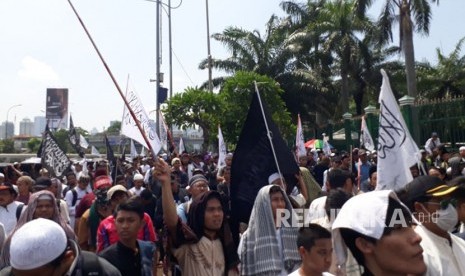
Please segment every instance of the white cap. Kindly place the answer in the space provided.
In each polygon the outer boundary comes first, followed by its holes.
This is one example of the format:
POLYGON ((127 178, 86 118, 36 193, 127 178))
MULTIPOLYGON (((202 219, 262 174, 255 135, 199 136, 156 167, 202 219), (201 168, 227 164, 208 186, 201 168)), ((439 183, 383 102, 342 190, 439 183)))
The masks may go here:
POLYGON ((278 173, 277 172, 272 174, 271 174, 268 179, 268 184, 273 184, 273 182, 277 180, 282 178, 282 176, 278 173))
POLYGON ((459 149, 459 151, 464 151, 465 150, 465 146, 461 146, 459 149))
POLYGON ((0 177, 4 178, 5 177, 3 173, 0 173, 0 177))
POLYGON ((31 270, 47 264, 54 260, 64 252, 67 246, 67 239, 64 229, 57 223, 51 220, 39 218, 25 224, 14 233, 11 240, 10 251, 10 262, 12 267, 18 270, 31 270))
MULTIPOLYGON (((347 249, 340 233, 340 228, 347 228, 369 237, 379 240, 382 236, 386 225, 386 219, 389 202, 389 198, 394 199, 409 212, 407 207, 401 202, 399 200, 396 194, 390 190, 379 190, 366 193, 355 196, 348 200, 342 207, 333 223, 332 229, 334 249, 337 259, 337 265, 341 265, 344 264, 347 258, 347 249)), ((396 218, 390 218, 393 219, 401 219, 398 215, 396 218)))
POLYGON ((118 191, 122 191, 127 193, 127 189, 122 185, 118 184, 119 185, 116 185, 110 188, 107 193, 107 199, 110 200, 111 200, 112 197, 114 193, 118 191))
POLYGON ((133 178, 134 181, 143 180, 144 180, 144 176, 141 174, 138 173, 134 175, 133 178))

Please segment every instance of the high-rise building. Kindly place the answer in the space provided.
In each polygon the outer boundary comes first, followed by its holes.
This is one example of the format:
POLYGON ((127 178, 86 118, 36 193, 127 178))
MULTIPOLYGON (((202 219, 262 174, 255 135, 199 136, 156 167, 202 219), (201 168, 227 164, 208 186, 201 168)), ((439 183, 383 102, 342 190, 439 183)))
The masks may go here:
POLYGON ((14 129, 15 127, 13 122, 8 121, 8 123, 4 121, 0 127, 0 137, 3 139, 8 139, 13 137, 14 135, 14 129))
POLYGON ((46 125, 46 118, 43 116, 38 116, 34 117, 34 126, 33 135, 36 136, 41 136, 45 129, 46 125))
POLYGON ((24 118, 20 123, 20 127, 19 134, 21 135, 32 136, 34 131, 34 123, 28 118, 24 118))

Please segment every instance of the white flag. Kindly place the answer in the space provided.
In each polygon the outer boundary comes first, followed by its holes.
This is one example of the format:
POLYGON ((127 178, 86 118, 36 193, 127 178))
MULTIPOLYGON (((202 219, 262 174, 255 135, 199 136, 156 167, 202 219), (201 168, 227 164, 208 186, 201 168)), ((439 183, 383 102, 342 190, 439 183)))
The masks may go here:
POLYGON ((167 132, 168 134, 168 128, 164 119, 163 115, 161 111, 159 111, 159 116, 160 120, 159 129, 160 140, 162 145, 162 149, 163 147, 164 151, 167 151, 168 147, 167 148, 168 141, 168 137, 167 132))
POLYGON ((130 149, 130 153, 131 159, 133 159, 137 157, 138 155, 136 148, 134 144, 134 142, 131 138, 130 149))
POLYGON ((296 137, 295 146, 296 144, 296 154, 297 158, 301 156, 306 156, 306 150, 305 145, 303 132, 301 123, 300 114, 298 114, 297 130, 296 137))
POLYGON ((178 153, 181 154, 185 151, 184 143, 182 137, 180 137, 179 145, 179 149, 178 153))
POLYGON ((387 189, 396 190, 402 188, 413 179, 410 171, 410 167, 416 164, 419 156, 419 150, 411 136, 400 111, 399 107, 393 94, 390 85, 389 80, 385 71, 381 70, 383 78, 379 99, 380 107, 378 153, 378 174, 376 190, 383 190, 387 189))
MULTIPOLYGON (((161 144, 158 136, 156 132, 156 127, 154 121, 150 120, 137 94, 133 91, 128 91, 126 98, 129 104, 129 106, 134 113, 142 128, 146 136, 150 143, 151 147, 153 151, 153 155, 157 155, 161 148, 161 144)), ((149 148, 139 129, 137 125, 126 106, 125 105, 123 115, 123 119, 121 125, 121 134, 126 136, 137 141, 144 147, 149 148)))
POLYGON ((145 151, 145 147, 142 146, 141 152, 140 155, 141 156, 145 157, 146 155, 145 151))
MULTIPOLYGON (((331 145, 329 143, 329 136, 325 135, 323 135, 323 152, 324 152, 326 156, 330 156, 332 152, 331 149, 331 145)), ((316 153, 314 156, 317 157, 316 153)))
POLYGON ((370 133, 367 127, 366 122, 364 117, 362 117, 361 126, 360 145, 364 147, 368 150, 370 151, 374 151, 374 143, 370 133))
POLYGON ((88 142, 86 140, 82 135, 83 134, 80 134, 79 143, 80 147, 83 147, 81 148, 87 149, 89 146, 88 142))
POLYGON ((92 146, 91 149, 91 155, 100 155, 99 150, 98 152, 97 148, 94 147, 96 146, 92 146))
POLYGON ((218 162, 218 168, 221 168, 225 166, 226 165, 225 160, 226 155, 227 151, 222 132, 220 126, 218 126, 218 139, 219 143, 218 147, 219 151, 218 162))

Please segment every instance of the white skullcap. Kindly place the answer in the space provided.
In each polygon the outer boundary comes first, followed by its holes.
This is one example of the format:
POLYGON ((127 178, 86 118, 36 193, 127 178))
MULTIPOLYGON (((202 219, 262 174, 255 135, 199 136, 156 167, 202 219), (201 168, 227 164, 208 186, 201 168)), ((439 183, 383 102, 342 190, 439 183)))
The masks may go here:
POLYGON ((48 219, 38 218, 25 224, 14 233, 11 240, 10 251, 10 262, 12 267, 18 270, 31 270, 45 265, 56 259, 58 257, 64 252, 67 246, 67 240, 65 232, 61 226, 55 222, 48 219))
POLYGON ((140 180, 144 180, 144 176, 143 175, 138 173, 139 174, 135 174, 133 177, 134 182, 135 181, 140 180))
MULTIPOLYGON (((405 210, 410 210, 401 202, 400 202, 396 194, 390 190, 379 190, 354 196, 346 202, 340 210, 332 226, 332 230, 334 249, 337 259, 337 265, 342 265, 346 262, 347 256, 347 249, 340 232, 340 228, 347 228, 369 237, 379 240, 382 236, 386 225, 386 219, 389 202, 389 198, 392 198, 399 202, 401 206, 405 207, 405 210)), ((391 218, 391 220, 396 219, 402 217, 391 218)))
POLYGON ((461 151, 465 150, 465 146, 461 146, 459 149, 459 151, 461 151))
POLYGON ((268 179, 268 184, 273 184, 273 182, 277 180, 282 178, 282 176, 278 173, 274 173, 270 175, 268 179))
POLYGON ((3 173, 0 173, 0 177, 4 178, 5 177, 3 173))

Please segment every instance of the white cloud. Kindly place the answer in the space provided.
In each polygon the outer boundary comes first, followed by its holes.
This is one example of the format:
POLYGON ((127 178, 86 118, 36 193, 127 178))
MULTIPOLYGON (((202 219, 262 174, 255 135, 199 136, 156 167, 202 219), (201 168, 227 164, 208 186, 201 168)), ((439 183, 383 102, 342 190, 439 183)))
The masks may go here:
POLYGON ((22 68, 18 72, 18 76, 24 79, 37 81, 46 83, 49 82, 58 81, 59 78, 57 73, 53 69, 51 66, 34 58, 29 56, 25 56, 22 60, 22 68))

